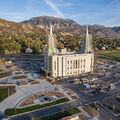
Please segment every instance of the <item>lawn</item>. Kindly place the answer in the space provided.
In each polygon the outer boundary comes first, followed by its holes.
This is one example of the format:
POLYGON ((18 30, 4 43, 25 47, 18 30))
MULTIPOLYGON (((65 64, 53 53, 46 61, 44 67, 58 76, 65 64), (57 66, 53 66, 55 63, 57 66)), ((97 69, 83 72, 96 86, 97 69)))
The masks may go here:
POLYGON ((38 120, 58 120, 64 117, 70 116, 75 114, 80 113, 80 110, 76 109, 78 108, 74 108, 63 112, 60 112, 56 114, 45 117, 37 119, 38 120))
POLYGON ((11 73, 13 72, 4 72, 6 73, 1 73, 0 76, 0 78, 5 77, 13 74, 11 73))
POLYGON ((111 52, 103 53, 103 55, 110 57, 112 57, 120 59, 120 50, 119 52, 115 51, 117 52, 111 52))
POLYGON ((101 55, 96 57, 98 58, 108 59, 115 60, 120 60, 120 51, 108 51, 110 52, 105 52, 98 54, 101 55))
POLYGON ((0 102, 4 100, 4 99, 8 97, 8 88, 0 88, 0 102))
POLYGON ((7 109, 5 112, 6 115, 10 116, 18 114, 23 113, 30 111, 31 111, 43 108, 54 105, 62 103, 69 101, 69 99, 67 98, 62 98, 64 99, 55 100, 57 101, 53 102, 41 105, 36 105, 23 108, 15 109, 7 109))
POLYGON ((95 56, 99 59, 109 59, 107 57, 103 56, 95 56))

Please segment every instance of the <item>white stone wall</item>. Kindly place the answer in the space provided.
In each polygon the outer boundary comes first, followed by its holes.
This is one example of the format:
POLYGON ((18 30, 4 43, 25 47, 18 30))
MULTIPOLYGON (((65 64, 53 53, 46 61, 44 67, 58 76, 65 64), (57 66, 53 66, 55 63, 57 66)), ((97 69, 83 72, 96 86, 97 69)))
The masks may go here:
POLYGON ((75 75, 88 72, 93 71, 94 59, 94 54, 92 53, 93 54, 89 53, 91 54, 80 54, 64 55, 66 54, 62 55, 53 55, 52 58, 53 62, 52 60, 52 76, 55 77, 60 77, 64 76, 75 75))

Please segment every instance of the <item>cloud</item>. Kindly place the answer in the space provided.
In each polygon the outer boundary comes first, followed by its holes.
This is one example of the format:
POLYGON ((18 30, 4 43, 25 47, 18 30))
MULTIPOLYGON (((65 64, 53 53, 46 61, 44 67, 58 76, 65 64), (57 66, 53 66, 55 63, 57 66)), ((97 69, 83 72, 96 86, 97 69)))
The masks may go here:
POLYGON ((120 2, 119 0, 113 0, 106 6, 104 6, 106 7, 102 9, 105 10, 110 10, 110 9, 114 10, 118 8, 119 8, 120 2))
POLYGON ((45 0, 46 4, 47 4, 56 12, 58 16, 64 18, 64 15, 63 14, 54 3, 50 0, 45 0))
POLYGON ((18 22, 27 18, 26 15, 23 14, 18 12, 9 12, 11 13, 7 12, 1 12, 3 11, 0 12, 1 18, 12 21, 14 21, 18 22))
POLYGON ((63 0, 59 0, 56 2, 56 6, 63 7, 70 7, 74 5, 74 3, 72 2, 67 2, 63 0))
POLYGON ((58 3, 55 5, 62 7, 60 6, 65 7, 70 7, 74 5, 72 3, 68 3, 62 2, 64 3, 58 3))
POLYGON ((25 16, 14 16, 12 17, 8 17, 15 20, 22 20, 26 18, 25 16))

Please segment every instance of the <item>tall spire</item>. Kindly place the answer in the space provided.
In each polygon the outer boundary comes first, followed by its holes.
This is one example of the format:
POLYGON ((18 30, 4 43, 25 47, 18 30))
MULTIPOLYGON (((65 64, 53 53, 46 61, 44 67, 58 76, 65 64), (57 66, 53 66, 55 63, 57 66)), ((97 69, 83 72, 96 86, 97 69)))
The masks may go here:
POLYGON ((88 24, 87 26, 86 35, 90 34, 88 32, 88 24))
POLYGON ((52 23, 50 23, 50 35, 53 35, 52 27, 52 23))
POLYGON ((47 37, 47 46, 48 54, 50 55, 51 53, 51 56, 54 52, 55 54, 57 50, 56 45, 56 36, 57 35, 53 34, 52 28, 52 24, 50 22, 49 28, 50 26, 50 32, 48 36, 47 37))

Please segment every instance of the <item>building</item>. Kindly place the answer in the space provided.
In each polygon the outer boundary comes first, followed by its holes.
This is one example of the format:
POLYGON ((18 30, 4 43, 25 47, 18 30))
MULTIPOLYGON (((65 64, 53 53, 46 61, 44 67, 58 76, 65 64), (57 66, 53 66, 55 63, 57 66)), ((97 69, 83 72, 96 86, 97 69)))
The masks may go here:
POLYGON ((47 47, 44 54, 44 68, 46 75, 46 76, 50 76, 55 78, 58 77, 63 77, 68 76, 82 74, 80 73, 85 73, 93 71, 94 63, 94 54, 91 39, 92 41, 92 34, 91 36, 88 32, 88 28, 87 26, 87 31, 85 35, 82 36, 83 40, 83 44, 81 48, 82 49, 78 51, 80 52, 67 52, 66 49, 62 49, 61 51, 58 50, 56 44, 56 36, 52 31, 52 24, 50 24, 50 33, 47 37, 47 47))
POLYGON ((27 48, 25 52, 27 54, 32 54, 33 52, 34 51, 30 48, 27 48))

